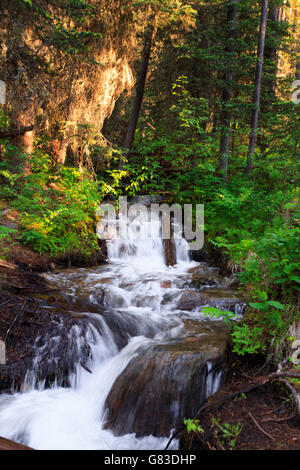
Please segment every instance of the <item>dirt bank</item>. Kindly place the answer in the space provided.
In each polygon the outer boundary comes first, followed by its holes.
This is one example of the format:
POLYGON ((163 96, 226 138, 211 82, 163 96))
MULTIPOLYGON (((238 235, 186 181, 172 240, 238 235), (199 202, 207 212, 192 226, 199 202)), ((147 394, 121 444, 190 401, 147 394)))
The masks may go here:
POLYGON ((222 403, 202 410, 197 417, 202 430, 198 432, 184 432, 181 436, 180 446, 182 450, 300 450, 300 421, 290 395, 285 387, 277 382, 273 382, 256 388, 249 392, 242 393, 233 399, 225 399, 237 391, 250 389, 251 385, 263 380, 273 369, 265 365, 265 357, 254 357, 248 358, 233 357, 231 372, 226 385, 219 393, 211 398, 211 403, 222 403))

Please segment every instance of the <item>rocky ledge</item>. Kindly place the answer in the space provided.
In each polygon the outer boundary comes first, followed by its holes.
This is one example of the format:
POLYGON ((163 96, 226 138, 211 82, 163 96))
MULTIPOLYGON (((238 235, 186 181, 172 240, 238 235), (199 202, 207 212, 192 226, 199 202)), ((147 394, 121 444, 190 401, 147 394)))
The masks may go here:
POLYGON ((151 434, 157 436, 168 436, 172 430, 183 423, 184 418, 193 418, 208 396, 216 392, 226 378, 227 349, 229 338, 229 328, 222 322, 185 320, 185 332, 180 338, 174 339, 164 344, 156 344, 141 352, 138 357, 134 358, 115 382, 106 401, 107 413, 106 428, 111 429, 117 435, 135 433, 139 437, 151 434))

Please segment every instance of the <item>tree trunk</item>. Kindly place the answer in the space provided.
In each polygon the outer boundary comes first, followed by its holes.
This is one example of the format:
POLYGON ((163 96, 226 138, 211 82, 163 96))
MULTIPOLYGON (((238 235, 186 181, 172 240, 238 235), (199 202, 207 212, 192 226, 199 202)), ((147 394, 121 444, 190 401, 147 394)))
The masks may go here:
POLYGON ((140 112, 143 99, 146 79, 151 51, 153 37, 154 27, 153 23, 154 15, 152 15, 149 20, 149 23, 146 31, 144 40, 144 44, 141 67, 137 84, 136 95, 130 120, 124 144, 124 147, 130 150, 133 145, 134 137, 140 112))
MULTIPOLYGON (((294 18, 294 32, 296 36, 296 39, 300 40, 300 28, 299 24, 300 16, 300 9, 298 5, 299 10, 298 11, 297 6, 295 3, 294 18)), ((295 76, 296 80, 300 80, 300 56, 298 53, 296 61, 296 69, 295 76)), ((299 53, 299 49, 298 47, 298 51, 299 53)))
POLYGON ((263 65, 266 31, 267 22, 268 14, 268 0, 262 0, 262 7, 260 27, 258 43, 257 58, 256 72, 255 83, 255 89, 253 101, 253 108, 251 124, 251 131, 250 135, 248 152, 246 170, 246 174, 249 175, 253 170, 253 162, 255 150, 256 137, 257 135, 258 117, 260 104, 261 84, 263 65))
MULTIPOLYGON (((11 118, 11 128, 14 129, 29 128, 35 124, 35 117, 36 97, 33 91, 25 87, 21 84, 19 88, 20 101, 13 106, 11 118)), ((11 163, 14 168, 22 166, 22 171, 26 174, 30 173, 30 160, 33 149, 34 135, 33 127, 32 130, 25 131, 24 133, 19 133, 12 137, 11 141, 13 145, 18 146, 23 155, 22 160, 24 156, 26 161, 21 161, 21 160, 15 151, 15 156, 11 163)))
MULTIPOLYGON (((222 104, 222 129, 220 141, 220 149, 218 169, 222 170, 224 180, 228 181, 228 160, 229 152, 230 130, 231 115, 230 104, 232 97, 232 83, 233 81, 232 58, 231 56, 228 68, 225 74, 225 88, 223 89, 222 104)), ((234 52, 234 40, 236 27, 237 5, 238 0, 229 0, 227 7, 227 24, 229 27, 228 46, 226 48, 226 52, 230 57, 234 52)))
MULTIPOLYGON (((262 112, 268 112, 268 104, 272 104, 276 96, 276 81, 278 66, 278 52, 276 47, 273 43, 269 45, 266 45, 264 55, 265 59, 265 63, 268 62, 268 67, 266 71, 267 72, 264 81, 265 82, 268 94, 264 103, 262 101, 261 106, 262 112)), ((276 25, 279 21, 279 6, 270 6, 268 16, 270 31, 276 27, 276 25)), ((273 36, 275 36, 276 32, 273 32, 273 36)))
POLYGON ((68 123, 72 115, 74 98, 73 91, 73 86, 75 75, 75 71, 74 69, 70 77, 68 96, 66 111, 65 117, 66 121, 66 126, 61 135, 59 139, 59 146, 56 155, 56 167, 58 168, 64 165, 66 159, 67 151, 69 144, 69 139, 71 134, 70 130, 70 126, 68 123))
POLYGON ((59 167, 64 165, 65 163, 67 150, 69 142, 68 135, 64 135, 60 140, 59 142, 59 146, 56 157, 56 166, 59 167))

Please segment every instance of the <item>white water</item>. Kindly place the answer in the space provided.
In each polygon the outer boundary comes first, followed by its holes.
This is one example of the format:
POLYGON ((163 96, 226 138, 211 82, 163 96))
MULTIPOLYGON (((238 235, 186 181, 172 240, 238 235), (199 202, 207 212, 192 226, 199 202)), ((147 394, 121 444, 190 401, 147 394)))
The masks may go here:
MULTIPOLYGON (((70 378, 71 388, 63 388, 56 385, 49 389, 44 389, 44 383, 36 384, 36 372, 42 352, 37 353, 34 369, 28 373, 21 393, 0 396, 0 436, 21 442, 36 449, 102 449, 106 450, 129 449, 164 449, 168 439, 149 436, 137 439, 133 434, 118 437, 114 437, 111 431, 102 429, 105 419, 104 404, 111 388, 116 379, 134 357, 149 344, 178 336, 183 327, 182 312, 176 311, 176 304, 182 292, 188 270, 197 264, 190 262, 184 240, 176 240, 177 266, 167 268, 164 261, 163 241, 159 238, 153 239, 149 237, 142 240, 126 241, 116 239, 108 243, 109 264, 95 269, 81 269, 48 275, 49 280, 60 287, 65 293, 74 298, 86 296, 89 302, 96 305, 100 290, 104 288, 106 305, 111 315, 124 320, 126 325, 133 324, 136 330, 133 335, 127 327, 128 345, 119 351, 112 331, 103 317, 94 313, 85 312, 98 321, 102 334, 91 324, 86 337, 91 346, 92 354, 88 367, 92 373, 79 366, 70 378)), ((75 325, 68 334, 75 336, 80 350, 82 338, 80 328, 75 325)), ((208 394, 218 389, 219 378, 213 384, 210 376, 207 384, 208 394)), ((173 449, 178 444, 174 440, 173 449)), ((53 338, 54 343, 60 338, 53 338)), ((198 314, 193 312, 193 318, 198 314)))

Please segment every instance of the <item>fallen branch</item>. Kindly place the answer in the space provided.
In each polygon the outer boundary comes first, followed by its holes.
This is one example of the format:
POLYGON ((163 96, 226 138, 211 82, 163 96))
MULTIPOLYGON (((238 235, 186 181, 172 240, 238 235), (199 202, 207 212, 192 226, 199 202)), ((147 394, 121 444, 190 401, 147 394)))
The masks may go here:
POLYGON ((224 405, 226 402, 231 400, 237 397, 242 394, 246 394, 256 389, 257 388, 266 384, 270 381, 270 379, 266 379, 262 382, 256 383, 250 386, 245 389, 239 390, 233 393, 226 396, 222 399, 211 403, 209 402, 204 404, 199 410, 196 415, 196 419, 200 414, 202 412, 208 408, 214 408, 214 407, 218 408, 224 405))
POLYGON ((266 435, 269 439, 274 440, 276 440, 272 437, 274 436, 272 436, 265 431, 259 424, 254 417, 251 412, 248 412, 248 414, 254 423, 261 432, 266 435))
POLYGON ((282 378, 280 378, 279 381, 280 382, 284 383, 291 393, 293 397, 299 419, 300 419, 300 396, 294 387, 286 380, 282 378))
POLYGON ((18 267, 15 264, 9 263, 3 260, 0 260, 0 267, 6 268, 8 269, 12 269, 14 270, 18 267))
POLYGON ((29 125, 31 126, 22 126, 17 128, 3 129, 1 130, 0 128, 0 139, 6 138, 20 136, 18 135, 23 135, 28 132, 33 131, 34 127, 34 125, 29 125))

